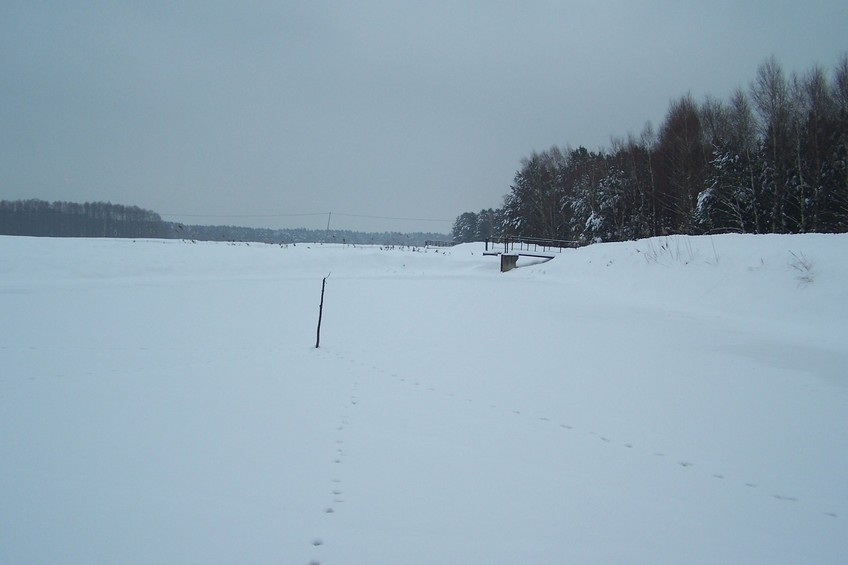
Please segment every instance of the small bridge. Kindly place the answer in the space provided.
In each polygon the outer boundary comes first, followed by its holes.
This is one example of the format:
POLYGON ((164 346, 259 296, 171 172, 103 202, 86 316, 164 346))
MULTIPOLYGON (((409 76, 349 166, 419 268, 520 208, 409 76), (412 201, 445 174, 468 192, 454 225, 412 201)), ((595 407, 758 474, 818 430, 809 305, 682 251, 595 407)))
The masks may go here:
POLYGON ((501 256, 501 271, 506 272, 516 267, 518 256, 540 258, 550 260, 564 249, 575 248, 579 246, 579 242, 575 241, 525 237, 506 236, 487 238, 485 242, 485 248, 484 255, 501 256))

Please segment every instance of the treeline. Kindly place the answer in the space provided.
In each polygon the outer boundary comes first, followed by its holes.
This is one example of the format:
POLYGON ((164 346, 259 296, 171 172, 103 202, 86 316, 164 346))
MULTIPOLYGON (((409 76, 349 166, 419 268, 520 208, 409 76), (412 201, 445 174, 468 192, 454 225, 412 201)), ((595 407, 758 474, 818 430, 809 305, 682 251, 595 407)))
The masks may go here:
POLYGON ((13 201, 0 201, 0 235, 12 235, 64 237, 168 238, 168 226, 157 213, 134 206, 126 206, 107 202, 79 203, 57 201, 52 203, 37 199, 13 201))
POLYGON ((187 225, 163 221, 159 214, 138 207, 99 202, 81 204, 61 201, 54 202, 33 199, 13 201, 0 201, 0 235, 68 237, 159 238, 198 241, 256 242, 280 244, 305 243, 334 243, 409 246, 423 246, 427 240, 446 240, 447 235, 425 232, 407 233, 391 232, 357 232, 346 230, 274 229, 224 226, 187 225))
POLYGON ((523 159, 501 209, 464 213, 456 219, 452 235, 456 242, 479 240, 495 234, 590 242, 626 240, 665 234, 699 234, 725 231, 764 233, 848 232, 848 55, 844 55, 830 76, 818 66, 801 75, 787 76, 773 57, 761 64, 749 89, 734 91, 728 100, 709 98, 698 104, 689 94, 673 101, 658 132, 648 124, 642 134, 613 141, 611 148, 594 152, 582 147, 575 149, 555 147, 523 159))
POLYGON ((447 235, 427 232, 401 233, 397 232, 362 232, 346 230, 315 230, 303 228, 289 229, 278 229, 256 228, 220 225, 215 226, 171 224, 172 237, 201 241, 257 242, 278 244, 317 243, 334 243, 360 245, 424 246, 426 241, 450 239, 447 235))

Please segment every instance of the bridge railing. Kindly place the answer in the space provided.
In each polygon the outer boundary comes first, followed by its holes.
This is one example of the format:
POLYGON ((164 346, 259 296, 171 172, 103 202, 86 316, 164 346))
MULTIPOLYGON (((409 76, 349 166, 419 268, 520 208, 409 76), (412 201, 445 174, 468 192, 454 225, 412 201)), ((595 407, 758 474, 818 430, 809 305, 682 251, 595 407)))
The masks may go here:
POLYGON ((560 252, 564 249, 575 248, 580 246, 579 241, 512 236, 497 236, 485 239, 486 251, 496 251, 496 246, 502 246, 503 252, 508 253, 517 250, 521 251, 544 252, 560 252))

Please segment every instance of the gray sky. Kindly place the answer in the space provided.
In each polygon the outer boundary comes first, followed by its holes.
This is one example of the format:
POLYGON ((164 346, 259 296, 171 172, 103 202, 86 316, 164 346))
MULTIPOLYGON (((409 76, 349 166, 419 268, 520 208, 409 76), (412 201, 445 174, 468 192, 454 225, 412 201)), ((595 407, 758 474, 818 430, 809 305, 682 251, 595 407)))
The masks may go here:
POLYGON ((329 211, 334 229, 447 232, 459 213, 500 206, 523 156, 556 145, 607 147, 611 138, 640 132, 647 120, 660 125, 670 100, 689 92, 699 101, 709 94, 725 100, 736 86, 747 87, 763 59, 773 54, 788 72, 805 72, 817 63, 829 72, 848 47, 848 1, 788 2, 779 0, 521 1, 330 2, 319 0, 157 2, 2 0, 0 14, 0 199, 107 201, 150 208, 175 221, 269 227, 326 227, 329 211), (411 218, 443 221, 388 220, 383 218, 411 218))

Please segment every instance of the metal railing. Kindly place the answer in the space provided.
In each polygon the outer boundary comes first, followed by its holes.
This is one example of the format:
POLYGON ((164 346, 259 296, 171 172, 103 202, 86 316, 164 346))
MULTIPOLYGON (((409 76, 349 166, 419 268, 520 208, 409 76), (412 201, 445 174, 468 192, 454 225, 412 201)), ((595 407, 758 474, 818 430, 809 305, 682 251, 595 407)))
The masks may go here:
POLYGON ((503 252, 508 253, 514 251, 541 252, 560 252, 564 249, 576 248, 580 245, 578 241, 514 236, 496 236, 485 239, 486 251, 495 251, 495 245, 503 245, 503 252))

